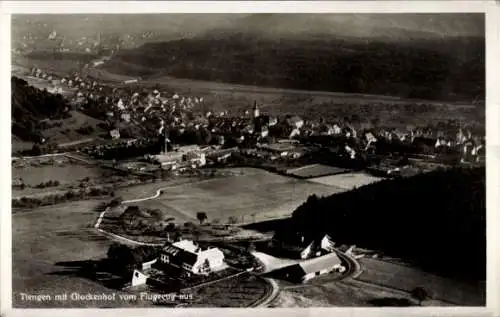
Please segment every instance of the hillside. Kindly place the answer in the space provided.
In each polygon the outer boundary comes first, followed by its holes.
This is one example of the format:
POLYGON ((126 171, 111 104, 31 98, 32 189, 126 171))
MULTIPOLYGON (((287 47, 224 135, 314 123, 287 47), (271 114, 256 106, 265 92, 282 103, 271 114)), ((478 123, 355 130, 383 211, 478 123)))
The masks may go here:
POLYGON ((460 279, 475 279, 485 280, 486 260, 486 226, 485 168, 463 169, 440 170, 406 179, 387 180, 350 191, 323 198, 312 196, 302 205, 294 211, 290 227, 284 232, 328 232, 337 241, 374 249, 391 256, 398 256, 413 262, 424 269, 446 275, 454 276, 460 279))
POLYGON ((12 133, 12 146, 13 152, 31 149, 34 143, 40 143, 44 138, 47 145, 55 145, 64 146, 69 144, 87 139, 98 138, 107 131, 100 127, 101 121, 74 110, 60 94, 52 94, 46 91, 31 86, 24 80, 13 76, 11 79, 12 91, 11 95, 12 119, 11 129, 12 133))
POLYGON ((55 95, 30 86, 25 80, 15 77, 11 77, 11 83, 12 91, 11 96, 12 118, 12 134, 24 141, 30 141, 39 142, 42 137, 41 131, 43 127, 42 119, 61 119, 70 117, 68 105, 61 95, 55 95))
POLYGON ((251 32, 226 32, 214 31, 198 37, 159 43, 149 43, 135 49, 121 51, 107 67, 114 72, 127 73, 130 64, 135 65, 134 75, 147 76, 164 74, 174 77, 273 87, 398 96, 406 98, 471 101, 475 99, 484 99, 484 39, 471 37, 447 39, 431 38, 414 41, 401 41, 369 40, 357 38, 345 38, 322 36, 298 39, 293 37, 279 38, 262 37, 251 32))

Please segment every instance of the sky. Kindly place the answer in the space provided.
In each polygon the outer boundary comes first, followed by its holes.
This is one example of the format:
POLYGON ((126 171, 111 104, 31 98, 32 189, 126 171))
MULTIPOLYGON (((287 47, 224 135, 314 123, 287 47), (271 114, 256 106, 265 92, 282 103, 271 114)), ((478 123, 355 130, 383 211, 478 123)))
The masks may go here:
POLYGON ((12 25, 13 36, 20 32, 47 30, 54 29, 68 36, 86 34, 94 34, 100 31, 105 34, 148 32, 159 32, 164 35, 183 33, 187 36, 197 36, 213 30, 226 30, 281 35, 294 35, 327 34, 350 37, 394 37, 411 38, 471 36, 485 37, 484 14, 454 13, 420 14, 412 13, 394 14, 318 14, 143 14, 139 15, 127 14, 99 15, 21 15, 13 16, 12 25))

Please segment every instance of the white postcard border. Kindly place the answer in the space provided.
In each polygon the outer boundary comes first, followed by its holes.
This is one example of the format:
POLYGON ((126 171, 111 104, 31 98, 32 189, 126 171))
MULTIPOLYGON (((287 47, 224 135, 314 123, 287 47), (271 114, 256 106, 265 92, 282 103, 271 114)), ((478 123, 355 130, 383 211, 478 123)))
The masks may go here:
POLYGON ((1 181, 0 236, 1 247, 0 260, 0 298, 1 312, 11 316, 64 316, 68 314, 75 316, 105 315, 142 316, 163 316, 167 309, 170 316, 201 316, 217 314, 221 316, 258 316, 263 317, 281 314, 289 316, 329 316, 333 314, 347 316, 430 316, 499 316, 500 283, 499 238, 499 230, 500 218, 499 214, 500 174, 499 162, 500 154, 500 64, 499 60, 500 56, 500 5, 494 1, 465 1, 311 1, 304 2, 288 1, 240 1, 175 1, 171 2, 149 1, 8 1, 0 2, 0 57, 1 82, 0 89, 1 105, 0 110, 1 144, 3 148, 0 155, 3 169, 1 181), (487 308, 437 308, 320 308, 298 309, 169 309, 160 308, 146 309, 11 309, 12 287, 11 195, 10 128, 10 32, 10 14, 30 14, 43 13, 47 14, 76 13, 175 13, 245 13, 270 12, 291 13, 336 12, 341 13, 424 12, 428 13, 449 12, 486 12, 486 80, 487 180, 487 266, 487 308))

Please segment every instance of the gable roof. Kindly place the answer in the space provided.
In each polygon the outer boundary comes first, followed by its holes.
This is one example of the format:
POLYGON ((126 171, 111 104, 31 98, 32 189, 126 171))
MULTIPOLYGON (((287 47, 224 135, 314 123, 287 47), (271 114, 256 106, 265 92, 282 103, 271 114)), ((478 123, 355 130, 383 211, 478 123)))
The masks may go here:
POLYGON ((194 265, 198 259, 198 255, 194 253, 187 251, 173 245, 168 245, 163 248, 162 252, 168 254, 170 257, 170 262, 176 265, 182 266, 181 265, 183 264, 194 265))
POLYGON ((342 264, 340 259, 335 252, 329 254, 308 260, 302 262, 298 264, 301 268, 305 275, 307 274, 316 272, 327 269, 332 269, 335 265, 342 264))
POLYGON ((274 240, 279 242, 284 247, 291 249, 303 249, 310 245, 310 244, 314 242, 318 243, 327 235, 322 233, 299 233, 297 232, 293 233, 289 233, 284 231, 277 234, 273 237, 274 240))

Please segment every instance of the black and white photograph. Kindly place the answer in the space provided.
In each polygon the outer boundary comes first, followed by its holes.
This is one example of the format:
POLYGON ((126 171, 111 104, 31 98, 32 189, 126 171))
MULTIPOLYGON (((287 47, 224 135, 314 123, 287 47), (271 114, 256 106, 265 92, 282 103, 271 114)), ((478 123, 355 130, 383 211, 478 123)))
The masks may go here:
POLYGON ((457 307, 485 307, 487 290, 486 185, 486 21, 484 12, 436 13, 335 13, 174 13, 153 11, 149 13, 39 14, 12 14, 10 23, 11 175, 11 269, 12 308, 174 308, 457 307))

